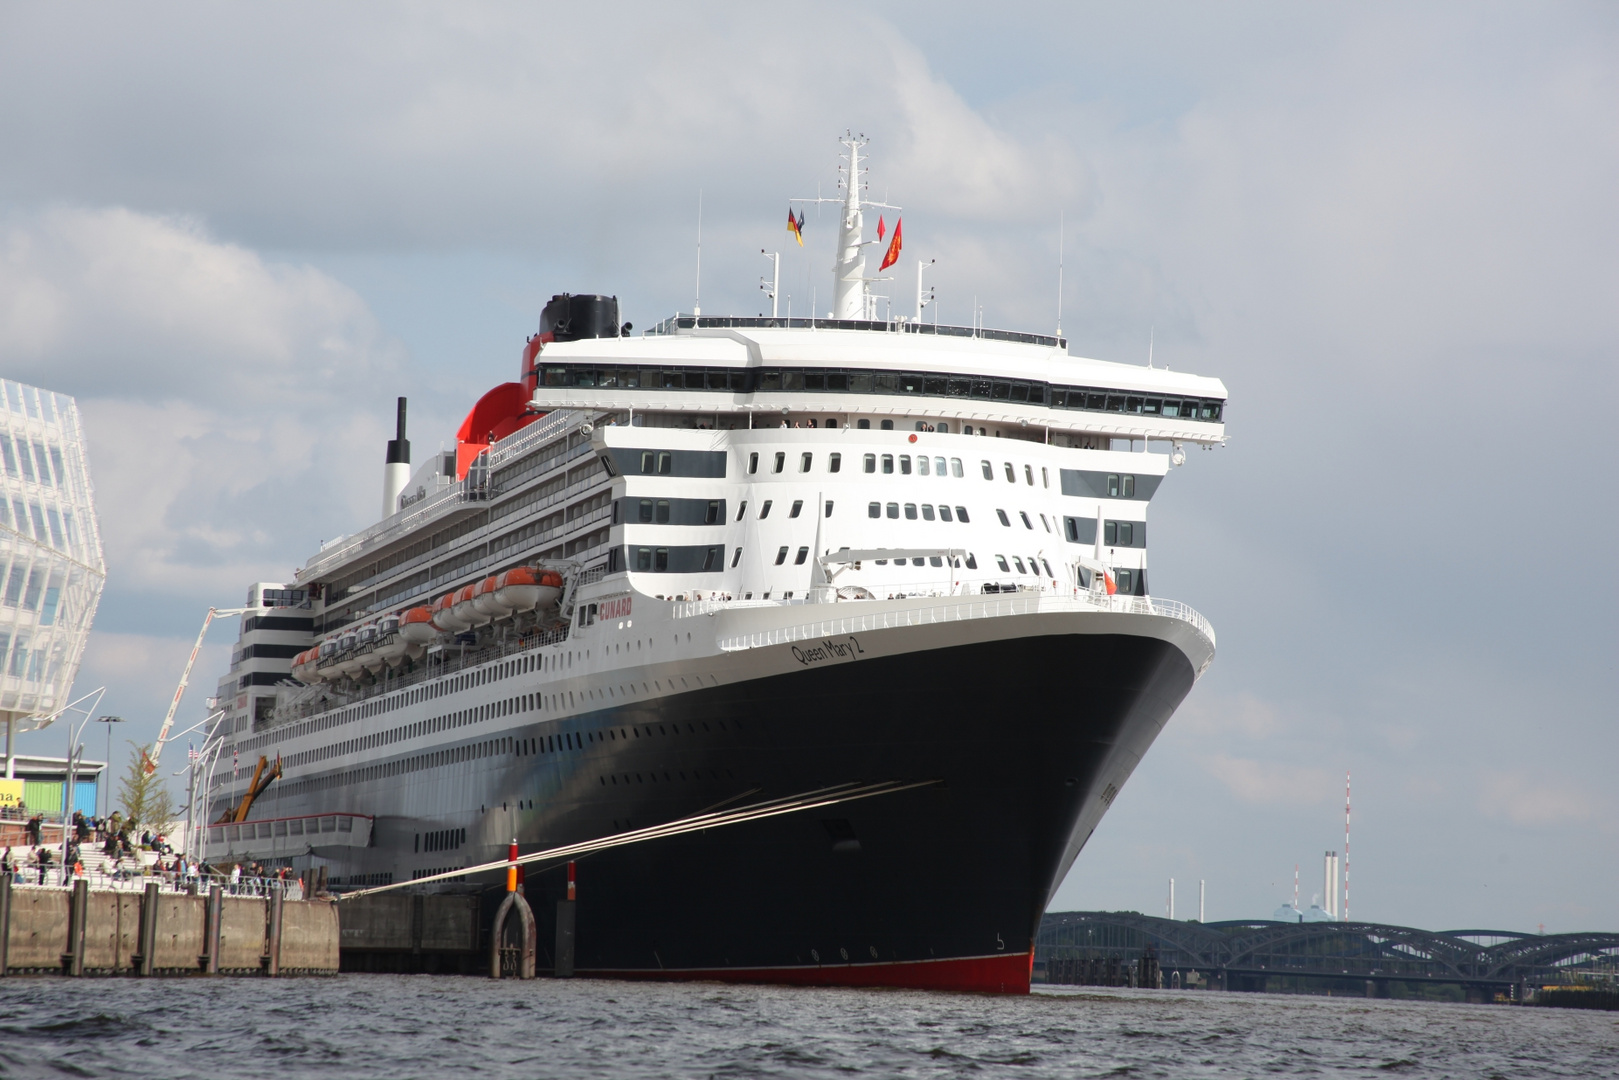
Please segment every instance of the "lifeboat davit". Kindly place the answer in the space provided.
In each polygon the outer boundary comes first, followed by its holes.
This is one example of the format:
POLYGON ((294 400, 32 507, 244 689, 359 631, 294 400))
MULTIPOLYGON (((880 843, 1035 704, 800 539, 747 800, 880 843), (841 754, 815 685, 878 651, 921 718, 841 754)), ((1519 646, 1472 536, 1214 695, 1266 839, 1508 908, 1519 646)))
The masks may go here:
POLYGON ((481 618, 488 621, 507 618, 512 614, 514 608, 501 602, 497 595, 497 576, 491 576, 474 586, 473 592, 473 607, 481 618))
POLYGON ((437 639, 441 629, 434 622, 432 607, 421 606, 406 610, 401 620, 400 635, 408 644, 424 646, 431 644, 437 639))
POLYGON ((563 582, 560 574, 554 571, 523 567, 518 567, 496 576, 495 599, 510 611, 526 611, 549 608, 559 599, 563 582))
POLYGON ((470 628, 470 622, 462 621, 454 612, 455 594, 451 593, 441 597, 432 607, 432 622, 440 630, 447 633, 456 633, 470 628))
POLYGON ((474 586, 469 585, 457 591, 454 595, 453 606, 452 610, 455 618, 463 622, 467 628, 489 622, 489 620, 478 613, 473 602, 474 586))

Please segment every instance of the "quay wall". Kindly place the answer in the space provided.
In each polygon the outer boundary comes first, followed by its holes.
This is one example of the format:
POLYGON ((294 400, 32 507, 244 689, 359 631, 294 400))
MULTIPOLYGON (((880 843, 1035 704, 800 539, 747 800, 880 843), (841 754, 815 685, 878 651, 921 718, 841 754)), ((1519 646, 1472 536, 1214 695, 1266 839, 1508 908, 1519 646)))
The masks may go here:
POLYGON ((329 900, 289 901, 277 898, 227 896, 217 887, 206 895, 164 893, 154 884, 143 892, 93 891, 81 880, 72 888, 13 888, 9 877, 0 877, 0 975, 53 973, 70 975, 293 974, 327 974, 339 971, 339 926, 336 905, 329 900))

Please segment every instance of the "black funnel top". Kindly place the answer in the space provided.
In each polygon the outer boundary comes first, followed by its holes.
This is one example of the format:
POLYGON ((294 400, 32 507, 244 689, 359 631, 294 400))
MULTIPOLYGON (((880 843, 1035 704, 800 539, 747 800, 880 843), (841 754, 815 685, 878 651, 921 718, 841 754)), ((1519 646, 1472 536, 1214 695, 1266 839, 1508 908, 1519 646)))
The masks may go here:
POLYGON ((386 464, 402 463, 410 464, 410 446, 406 436, 406 397, 398 397, 397 402, 397 418, 396 437, 387 442, 386 464))

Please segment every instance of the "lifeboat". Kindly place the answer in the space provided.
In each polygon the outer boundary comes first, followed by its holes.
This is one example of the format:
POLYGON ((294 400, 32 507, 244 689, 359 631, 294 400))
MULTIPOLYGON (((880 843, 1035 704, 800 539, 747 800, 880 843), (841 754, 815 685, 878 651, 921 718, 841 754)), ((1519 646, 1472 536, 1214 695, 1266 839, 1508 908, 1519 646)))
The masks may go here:
POLYGON ((475 610, 482 619, 491 621, 508 617, 514 612, 511 606, 501 603, 497 595, 497 576, 491 576, 474 586, 472 603, 475 610))
POLYGON ((495 599, 510 611, 526 611, 548 608, 555 605, 560 596, 563 581, 560 574, 554 571, 525 567, 518 567, 496 576, 495 599))
POLYGON ((435 641, 440 631, 435 623, 433 609, 427 605, 406 610, 401 620, 400 635, 409 644, 425 646, 435 641))
POLYGON ((295 657, 291 666, 291 674, 301 682, 308 683, 321 681, 325 678, 318 672, 319 647, 313 647, 302 652, 295 657))
POLYGON ((469 585, 457 591, 454 595, 453 606, 452 610, 455 618, 463 622, 467 628, 489 622, 487 618, 482 617, 476 610, 473 603, 474 586, 469 585))
POLYGON ((432 623, 440 630, 447 633, 456 633, 470 628, 471 623, 460 619, 454 612, 455 594, 451 593, 441 597, 432 607, 432 623))
POLYGON ((341 676, 352 678, 357 676, 363 671, 357 648, 359 638, 357 630, 350 629, 343 632, 338 636, 337 649, 336 671, 341 676))
POLYGON ((400 666, 410 649, 410 645, 399 633, 401 622, 400 616, 396 613, 390 613, 377 621, 377 640, 372 655, 390 668, 400 666))

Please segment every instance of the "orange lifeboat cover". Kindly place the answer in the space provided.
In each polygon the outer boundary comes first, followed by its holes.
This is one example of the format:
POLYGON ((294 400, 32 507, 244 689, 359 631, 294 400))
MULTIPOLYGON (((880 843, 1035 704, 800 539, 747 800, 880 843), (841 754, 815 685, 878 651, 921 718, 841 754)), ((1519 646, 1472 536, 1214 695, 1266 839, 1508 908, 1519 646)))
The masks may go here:
POLYGON ((470 601, 473 598, 475 586, 469 585, 459 590, 453 594, 452 603, 457 604, 470 601))
POLYGON ((472 591, 470 595, 473 597, 484 595, 492 592, 499 587, 498 576, 491 576, 478 583, 471 587, 472 591))
POLYGON ((517 567, 501 573, 494 579, 496 588, 510 586, 538 584, 534 571, 527 567, 517 567))
POLYGON ((419 606, 407 610, 401 619, 401 625, 407 625, 431 622, 433 611, 431 606, 419 606))

